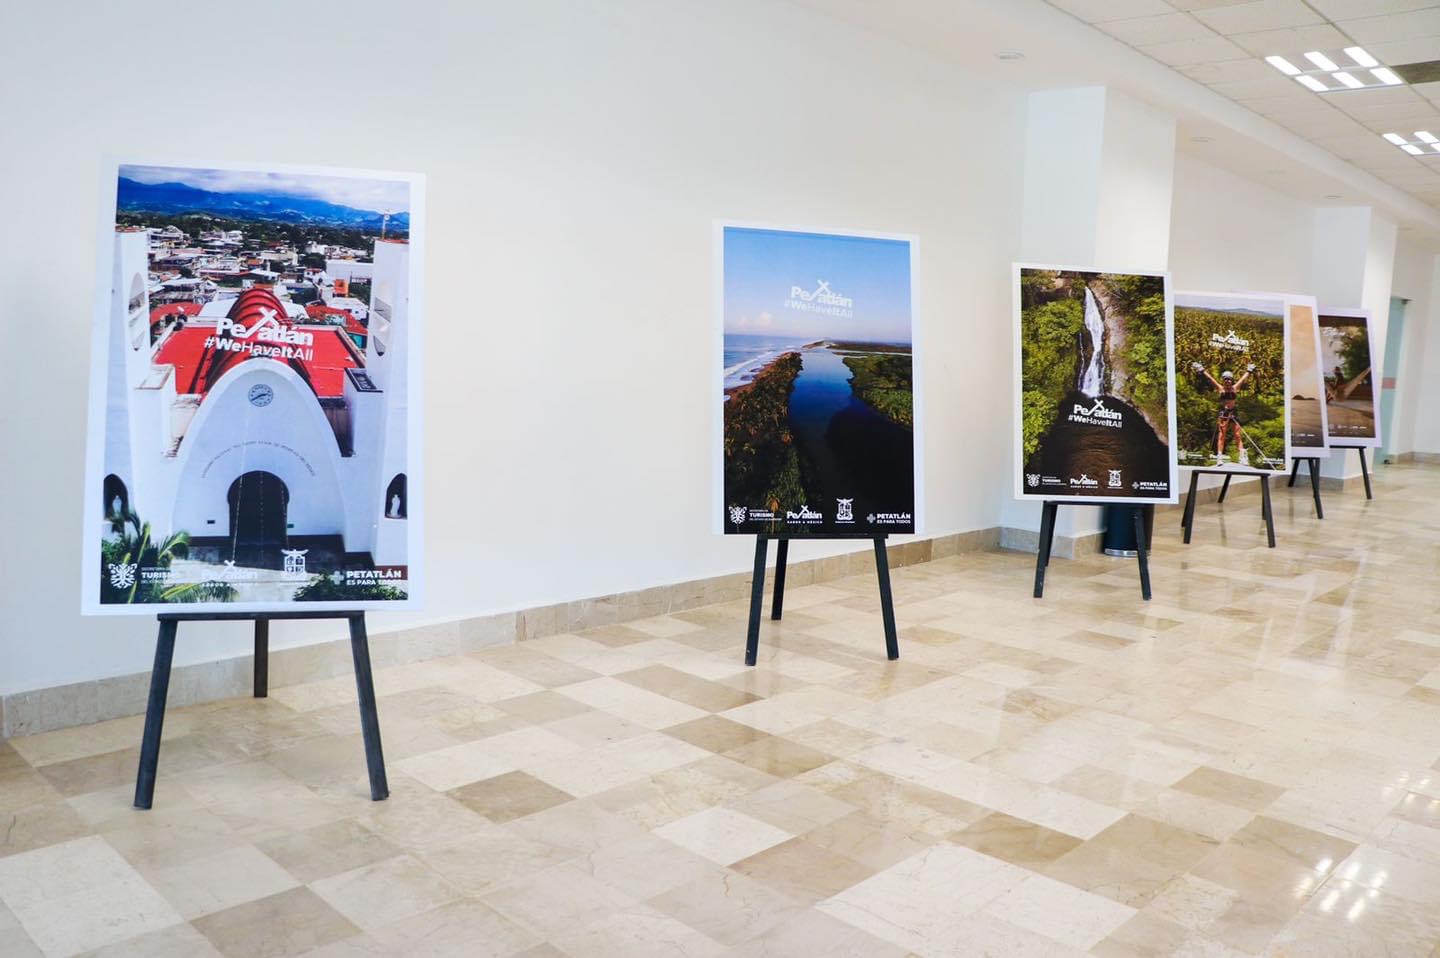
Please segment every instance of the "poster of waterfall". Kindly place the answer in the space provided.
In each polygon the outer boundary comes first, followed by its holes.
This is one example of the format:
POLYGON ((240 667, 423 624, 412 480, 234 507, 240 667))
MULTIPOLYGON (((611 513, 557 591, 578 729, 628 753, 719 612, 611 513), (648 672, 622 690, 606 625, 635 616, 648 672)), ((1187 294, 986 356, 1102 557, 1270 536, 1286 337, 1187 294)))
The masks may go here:
POLYGON ((1289 348, 1288 357, 1288 385, 1290 416, 1288 457, 1328 458, 1326 397, 1325 381, 1321 364, 1321 340, 1316 299, 1310 296, 1287 295, 1289 348))
POLYGON ((1177 428, 1175 441, 1180 466, 1253 472, 1287 472, 1288 407, 1287 402, 1288 307, 1284 295, 1218 294, 1179 291, 1174 295, 1174 321, 1177 428))
POLYGON ((1322 308, 1318 320, 1321 343, 1321 366, 1324 377, 1328 434, 1331 443, 1378 448, 1382 443, 1372 364, 1371 318, 1367 310, 1322 308))
POLYGON ((125 162, 108 164, 97 223, 99 259, 93 316, 81 606, 84 614, 239 613, 415 608, 421 577, 420 337, 424 182, 419 175, 310 167, 125 162))
POLYGON ((1015 314, 1016 498, 1063 499, 1072 501, 1157 503, 1177 501, 1177 463, 1171 436, 1176 435, 1172 320, 1168 274, 1093 271, 1062 267, 1018 264, 1014 267, 1015 314))
POLYGON ((716 348, 713 408, 716 449, 713 512, 716 531, 731 534, 853 534, 858 537, 918 531, 919 420, 913 293, 914 239, 906 236, 808 231, 731 223, 716 223, 716 348))

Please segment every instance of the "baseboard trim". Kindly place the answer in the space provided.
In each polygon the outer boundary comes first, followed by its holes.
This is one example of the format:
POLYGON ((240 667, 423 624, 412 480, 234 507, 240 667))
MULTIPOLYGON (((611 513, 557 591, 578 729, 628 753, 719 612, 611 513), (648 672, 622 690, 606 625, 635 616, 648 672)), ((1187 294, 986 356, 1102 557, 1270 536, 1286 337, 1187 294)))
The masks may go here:
MULTIPOLYGON (((568 632, 610 625, 745 598, 750 592, 749 572, 718 576, 629 592, 370 635, 372 664, 383 667, 433 659, 568 632)), ((15 693, 0 696, 0 739, 54 730, 144 713, 148 693, 149 671, 15 693)), ((175 707, 250 695, 253 657, 246 655, 174 668, 167 703, 175 707)), ((269 660, 269 686, 277 688, 346 675, 354 671, 348 639, 340 638, 293 648, 272 649, 269 660)), ((1001 529, 992 528, 889 545, 886 556, 894 568, 1000 548, 1001 529)), ((790 561, 787 566, 787 586, 797 587, 875 571, 874 551, 868 548, 827 558, 790 561)), ((744 636, 736 636, 738 653, 744 636)))

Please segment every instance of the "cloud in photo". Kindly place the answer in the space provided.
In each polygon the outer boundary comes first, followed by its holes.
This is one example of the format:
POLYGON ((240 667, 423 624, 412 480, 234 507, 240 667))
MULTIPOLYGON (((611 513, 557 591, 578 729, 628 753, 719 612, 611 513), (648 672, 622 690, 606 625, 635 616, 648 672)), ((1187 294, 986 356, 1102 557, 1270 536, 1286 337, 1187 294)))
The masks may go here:
POLYGON ((260 171, 124 165, 119 170, 120 176, 145 184, 179 183, 193 188, 222 193, 258 193, 320 200, 361 210, 388 213, 408 212, 409 184, 405 181, 260 171))

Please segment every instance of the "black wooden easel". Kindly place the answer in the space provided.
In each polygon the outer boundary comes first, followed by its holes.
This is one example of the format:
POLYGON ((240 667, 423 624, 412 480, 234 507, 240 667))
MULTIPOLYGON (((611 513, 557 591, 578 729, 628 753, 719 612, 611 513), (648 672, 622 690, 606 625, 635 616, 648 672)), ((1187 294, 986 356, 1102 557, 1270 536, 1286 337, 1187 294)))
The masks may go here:
POLYGON ((364 612, 305 611, 265 613, 163 613, 157 616, 159 626, 155 659, 152 673, 133 805, 141 810, 152 808, 165 710, 178 625, 183 621, 255 621, 253 693, 256 698, 268 697, 269 622, 273 619, 344 619, 348 621, 372 801, 383 801, 389 794, 382 749, 364 612))
POLYGON ((853 535, 817 533, 794 536, 784 535, 772 536, 764 532, 757 534, 750 603, 745 660, 746 665, 755 666, 757 658, 768 544, 771 537, 778 541, 777 557, 771 615, 772 620, 781 620, 789 542, 792 538, 814 540, 852 540, 860 538, 873 540, 887 655, 889 660, 899 659, 897 630, 886 546, 887 534, 859 537, 853 535))
MULTIPOLYGON (((1042 516, 1039 536, 1033 594, 1035 598, 1043 598, 1045 575, 1052 552, 1058 506, 1063 505, 1089 505, 1104 506, 1108 503, 1084 503, 1047 500, 1042 503, 1042 516)), ((1149 601, 1152 596, 1148 562, 1148 547, 1144 509, 1152 507, 1142 505, 1133 509, 1133 517, 1136 539, 1136 553, 1143 600, 1149 601)))
MULTIPOLYGON (((1311 484, 1317 519, 1323 519, 1324 515, 1321 500, 1319 468, 1320 461, 1319 457, 1294 457, 1293 467, 1287 485, 1289 487, 1294 487, 1296 483, 1300 466, 1303 461, 1306 465, 1311 484)), ((1224 488, 1219 501, 1224 500, 1224 488)), ((1228 487, 1228 479, 1225 485, 1228 487)))
POLYGON ((1341 445, 1331 444, 1328 448, 1345 450, 1352 449, 1358 452, 1361 466, 1367 500, 1374 500, 1371 483, 1371 479, 1366 456, 1366 447, 1355 445, 1341 445))
POLYGON ((1261 472, 1245 472, 1228 470, 1192 468, 1186 503, 1182 516, 1183 540, 1185 544, 1190 544, 1197 501, 1198 477, 1203 474, 1222 475, 1226 478, 1217 501, 1223 502, 1228 489, 1231 478, 1235 476, 1257 476, 1261 483, 1262 505, 1262 516, 1266 524, 1268 544, 1268 548, 1276 548, 1276 543, 1271 496, 1269 484, 1270 474, 1261 472))

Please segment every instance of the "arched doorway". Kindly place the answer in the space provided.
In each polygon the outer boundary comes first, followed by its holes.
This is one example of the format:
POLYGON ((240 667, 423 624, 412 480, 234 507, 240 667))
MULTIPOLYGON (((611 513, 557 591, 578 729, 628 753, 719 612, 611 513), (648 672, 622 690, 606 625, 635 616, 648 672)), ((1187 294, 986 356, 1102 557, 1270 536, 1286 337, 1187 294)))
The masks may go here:
POLYGON ((285 544, 287 532, 288 489, 280 478, 271 473, 263 471, 251 471, 242 475, 233 482, 228 492, 232 553, 238 558, 243 551, 253 554, 260 550, 275 549, 285 544))
POLYGON ((395 476, 388 485, 385 497, 385 508, 384 513, 387 518, 405 519, 407 515, 407 482, 405 473, 400 473, 395 476))
POLYGON ((102 513, 107 521, 117 518, 122 522, 129 511, 128 491, 123 481, 114 474, 109 474, 104 477, 102 490, 103 500, 102 513))

